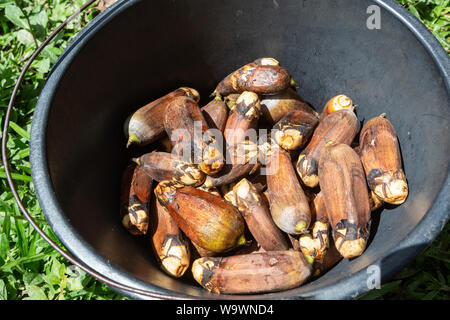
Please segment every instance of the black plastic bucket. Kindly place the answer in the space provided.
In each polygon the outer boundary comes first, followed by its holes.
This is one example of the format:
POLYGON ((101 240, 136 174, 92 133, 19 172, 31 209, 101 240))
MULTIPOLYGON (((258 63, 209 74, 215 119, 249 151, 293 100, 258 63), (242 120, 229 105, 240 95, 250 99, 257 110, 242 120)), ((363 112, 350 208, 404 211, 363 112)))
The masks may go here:
MULTIPOLYGON (((448 56, 431 34, 420 22, 393 1, 334 0, 224 1, 192 0, 154 1, 129 0, 119 2, 99 16, 81 32, 65 51, 52 71, 38 101, 33 121, 30 146, 33 179, 43 211, 54 232, 69 251, 83 263, 99 273, 120 283, 172 298, 227 299, 337 299, 357 297, 370 289, 370 277, 379 269, 383 282, 409 262, 440 232, 448 219, 450 206, 449 149, 450 89, 448 56), (245 296, 221 296, 208 293, 190 279, 173 279, 159 269, 148 239, 130 236, 120 223, 118 208, 121 175, 127 160, 139 150, 126 151, 122 127, 124 120, 133 110, 180 86, 197 88, 206 102, 215 85, 232 70, 259 57, 273 56, 286 66, 300 86, 299 93, 318 110, 328 98, 340 93, 348 93, 357 105, 358 119, 368 119, 384 112, 397 130, 410 189, 409 199, 402 206, 386 209, 374 215, 370 242, 364 255, 352 260, 344 260, 322 277, 296 289, 268 294, 245 296)), ((123 292, 132 298, 144 298, 140 295, 123 292)))

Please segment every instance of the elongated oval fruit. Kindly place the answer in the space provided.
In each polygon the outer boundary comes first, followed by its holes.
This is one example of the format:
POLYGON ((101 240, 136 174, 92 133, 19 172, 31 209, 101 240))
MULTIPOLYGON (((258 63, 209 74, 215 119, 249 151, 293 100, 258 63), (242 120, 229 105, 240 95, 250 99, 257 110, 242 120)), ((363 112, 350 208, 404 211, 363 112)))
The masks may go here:
POLYGON ((151 143, 158 139, 164 132, 164 117, 165 111, 168 105, 175 97, 184 96, 189 97, 198 102, 200 99, 200 95, 195 89, 186 87, 181 87, 158 99, 142 107, 132 114, 127 120, 124 125, 124 131, 128 138, 127 147, 133 144, 143 146, 151 143))
POLYGON ((174 146, 173 152, 181 157, 187 162, 197 164, 198 168, 207 174, 213 174, 219 172, 224 165, 224 161, 222 151, 223 144, 216 140, 219 136, 214 134, 214 130, 210 129, 197 103, 193 99, 186 97, 177 97, 172 100, 167 107, 164 118, 164 125, 166 132, 171 139, 174 146))
POLYGON ((188 238, 204 249, 216 252, 222 252, 228 250, 245 243, 244 231, 245 225, 243 218, 237 209, 222 198, 211 194, 207 192, 190 187, 175 188, 161 182, 155 189, 155 194, 160 202, 168 211, 188 238))
POLYGON ((311 214, 308 201, 297 177, 291 162, 291 158, 287 152, 280 148, 272 148, 271 153, 268 157, 267 170, 267 174, 266 178, 267 182, 268 199, 270 204, 270 211, 275 224, 283 231, 290 234, 299 234, 306 233, 311 221, 311 214))
POLYGON ((121 192, 121 208, 122 224, 131 234, 136 235, 146 234, 149 226, 149 208, 151 201, 151 192, 153 183, 152 178, 147 175, 139 166, 133 164, 128 166, 123 174, 121 192))
POLYGON ((370 119, 363 127, 360 136, 360 155, 366 175, 368 184, 371 190, 383 201, 388 203, 397 205, 402 203, 406 200, 408 193, 408 186, 402 166, 401 157, 397 136, 394 128, 390 122, 384 115, 370 119))
POLYGON ((318 118, 312 114, 303 110, 295 110, 288 113, 275 124, 273 128, 274 132, 272 136, 279 146, 286 150, 294 150, 302 148, 309 140, 313 133, 315 128, 319 122, 318 118))
POLYGON ((252 62, 240 68, 227 76, 219 83, 214 91, 213 95, 225 96, 234 93, 239 93, 245 91, 251 91, 260 94, 273 94, 285 90, 293 83, 292 78, 287 70, 283 67, 279 65, 269 64, 260 64, 252 62))
POLYGON ((216 97, 216 98, 209 102, 208 104, 201 108, 202 113, 210 129, 211 128, 216 129, 223 133, 228 117, 228 110, 227 106, 224 101, 220 98, 216 97))
POLYGON ((353 112, 354 108, 354 107, 352 99, 348 96, 344 94, 340 94, 331 98, 325 105, 320 116, 320 120, 321 120, 333 112, 343 109, 347 109, 353 112))
POLYGON ((205 179, 205 174, 194 165, 186 162, 182 161, 180 157, 170 153, 153 151, 153 152, 145 154, 134 160, 141 168, 144 172, 158 182, 165 180, 172 180, 184 185, 191 186, 198 186, 204 183, 205 179))
POLYGON ((156 200, 154 206, 152 229, 152 241, 153 247, 163 270, 170 275, 177 278, 182 276, 189 267, 190 263, 190 254, 189 243, 173 219, 164 207, 156 200))
MULTIPOLYGON (((236 101, 236 106, 231 112, 227 120, 224 132, 224 138, 228 148, 242 141, 250 134, 249 129, 256 129, 260 115, 260 104, 258 95, 252 92, 244 91, 236 101)), ((256 137, 256 131, 255 133, 255 139, 256 137)))
POLYGON ((312 231, 310 234, 301 235, 299 239, 299 245, 301 250, 309 260, 313 261, 318 260, 322 260, 326 253, 329 247, 329 223, 327 214, 325 206, 323 199, 323 195, 320 191, 314 199, 312 203, 312 207, 311 211, 314 212, 315 220, 313 224, 312 231))
POLYGON ((361 255, 365 249, 369 233, 370 214, 369 195, 365 178, 364 170, 358 155, 351 147, 345 144, 332 144, 325 147, 319 163, 319 175, 320 183, 327 214, 331 225, 333 229, 333 235, 337 249, 344 258, 352 258, 361 255))
POLYGON ((351 110, 343 109, 332 113, 323 119, 316 128, 310 141, 304 150, 300 154, 297 163, 296 168, 299 175, 305 185, 312 188, 316 187, 319 183, 317 172, 318 166, 322 152, 326 144, 330 142, 343 143, 349 145, 353 140, 358 130, 358 121, 356 115, 351 110))
POLYGON ((262 95, 260 98, 261 110, 264 117, 269 123, 274 124, 280 120, 284 116, 288 113, 295 110, 302 110, 313 115, 317 117, 319 116, 317 112, 301 98, 295 90, 289 87, 288 89, 274 95, 262 95))
POLYGON ((238 255, 227 257, 212 257, 202 258, 195 260, 192 266, 192 272, 195 279, 200 285, 209 291, 219 294, 244 294, 281 291, 297 287, 304 283, 310 276, 312 272, 312 267, 305 259, 301 252, 292 250, 285 251, 275 251, 238 255))
POLYGON ((260 246, 266 251, 288 250, 289 246, 285 236, 273 221, 269 209, 265 204, 256 188, 248 180, 244 178, 233 187, 233 192, 236 205, 244 218, 251 233, 260 246))

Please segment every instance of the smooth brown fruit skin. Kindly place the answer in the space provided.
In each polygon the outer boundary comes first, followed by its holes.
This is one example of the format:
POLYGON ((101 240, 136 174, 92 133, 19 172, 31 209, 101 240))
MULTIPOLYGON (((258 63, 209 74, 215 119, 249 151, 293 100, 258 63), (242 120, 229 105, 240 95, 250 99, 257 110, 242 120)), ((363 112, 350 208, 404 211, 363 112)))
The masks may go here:
POLYGON ((280 148, 272 148, 271 153, 268 157, 267 170, 267 193, 270 206, 270 211, 275 224, 283 231, 290 234, 299 234, 306 233, 311 221, 311 214, 308 201, 297 177, 291 162, 291 159, 288 153, 280 148))
POLYGON ((289 250, 289 245, 285 236, 279 228, 277 227, 272 218, 269 209, 264 202, 260 194, 256 188, 251 182, 244 178, 233 187, 233 193, 236 205, 244 218, 251 233, 260 246, 266 251, 289 250))
POLYGON ((279 121, 280 119, 288 113, 295 110, 302 110, 313 115, 317 117, 319 116, 317 112, 300 97, 294 89, 288 87, 288 89, 274 95, 261 95, 260 98, 261 109, 263 117, 272 125, 279 121))
POLYGON ((325 105, 320 116, 320 120, 321 120, 325 117, 333 112, 343 109, 347 109, 351 111, 355 110, 354 109, 354 106, 352 100, 349 96, 342 94, 341 94, 331 98, 325 105))
POLYGON ((296 169, 303 183, 307 186, 313 188, 319 185, 319 181, 317 171, 322 152, 326 144, 330 142, 341 143, 349 145, 353 140, 358 130, 358 126, 359 126, 357 118, 353 111, 343 109, 332 113, 323 119, 316 128, 310 141, 304 150, 300 154, 297 162, 296 169))
POLYGON ((204 173, 198 169, 195 165, 182 161, 180 157, 170 153, 153 151, 153 152, 145 154, 135 160, 144 172, 155 180, 159 182, 166 180, 171 180, 184 185, 191 186, 198 186, 204 183, 206 177, 204 173))
POLYGON ((198 245, 192 241, 191 242, 193 249, 193 255, 194 259, 197 259, 201 257, 211 257, 219 255, 221 253, 214 252, 203 248, 198 245))
POLYGON ((192 266, 192 272, 195 279, 201 286, 211 292, 219 294, 245 294, 281 291, 297 287, 304 283, 312 275, 312 267, 305 259, 301 252, 292 250, 282 251, 261 252, 227 257, 203 258, 195 260, 192 266))
POLYGON ((398 140, 395 130, 390 121, 385 118, 384 115, 370 119, 363 127, 360 136, 360 155, 370 189, 383 201, 388 203, 397 205, 402 203, 406 200, 408 193, 408 185, 403 171, 398 140))
POLYGON ((223 132, 228 118, 228 108, 224 101, 220 99, 215 98, 206 105, 201 108, 203 115, 209 127, 209 128, 213 128, 223 132))
POLYGON ((210 134, 212 133, 196 101, 187 97, 176 97, 168 104, 164 117, 164 125, 167 135, 170 137, 174 147, 173 153, 182 157, 184 161, 197 164, 198 168, 206 174, 213 174, 219 172, 224 165, 224 161, 222 152, 215 144, 217 138, 210 134), (187 134, 187 137, 177 137, 175 133, 180 133, 180 130, 184 130, 183 134, 187 134))
POLYGON ((231 112, 227 120, 224 132, 224 138, 228 148, 244 140, 247 136, 248 129, 256 129, 260 115, 260 104, 258 95, 252 92, 244 91, 236 101, 235 108, 231 112))
POLYGON ((168 105, 175 97, 184 96, 189 97, 198 102, 200 99, 199 93, 194 89, 185 87, 181 87, 150 103, 142 107, 132 114, 127 120, 124 125, 125 135, 129 138, 127 146, 134 144, 142 146, 149 144, 160 138, 164 131, 164 117, 165 111, 168 105))
POLYGON ((319 171, 318 169, 320 183, 327 214, 331 225, 333 229, 333 236, 335 241, 336 247, 344 258, 352 258, 361 255, 365 248, 369 234, 370 208, 368 192, 363 168, 359 157, 351 147, 345 144, 332 144, 325 147, 319 163, 319 171))
POLYGON ((213 94, 217 96, 225 96, 234 93, 239 93, 245 91, 251 91, 260 94, 274 94, 288 88, 291 84, 292 79, 289 73, 285 68, 278 65, 266 65, 258 64, 253 62, 242 67, 225 77, 217 86, 213 94))
POLYGON ((173 219, 164 207, 157 201, 155 201, 153 206, 152 237, 152 244, 163 270, 170 275, 177 278, 182 276, 190 266, 190 253, 189 242, 185 237, 173 219))
POLYGON ((222 252, 228 250, 245 243, 244 231, 245 223, 241 215, 237 209, 222 198, 205 191, 190 187, 172 188, 168 187, 158 188, 155 189, 155 194, 160 202, 168 211, 177 224, 189 239, 204 249, 215 252, 222 252))
POLYGON ((149 206, 151 202, 151 193, 153 182, 152 178, 150 177, 138 166, 131 164, 125 169, 122 180, 121 195, 121 209, 122 223, 129 232, 134 235, 139 235, 146 234, 149 226, 149 206))
POLYGON ((304 147, 309 140, 313 133, 315 128, 319 124, 319 119, 314 115, 303 110, 294 110, 282 117, 273 127, 274 132, 272 135, 279 146, 286 150, 296 150, 304 147))

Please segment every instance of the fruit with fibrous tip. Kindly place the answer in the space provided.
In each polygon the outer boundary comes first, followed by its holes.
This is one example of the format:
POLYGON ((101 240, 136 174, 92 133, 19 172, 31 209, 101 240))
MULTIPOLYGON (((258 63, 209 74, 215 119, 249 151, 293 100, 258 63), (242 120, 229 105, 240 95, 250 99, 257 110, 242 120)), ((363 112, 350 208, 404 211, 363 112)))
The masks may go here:
POLYGON ((370 219, 370 212, 369 195, 365 178, 364 170, 359 157, 351 147, 345 144, 334 143, 326 146, 320 159, 318 171, 321 189, 326 210, 333 232, 334 241, 337 249, 344 258, 351 258, 356 257, 362 254, 366 247, 367 241, 369 235, 370 219))
POLYGON ((363 126, 360 136, 360 156, 366 174, 368 185, 378 198, 387 203, 398 205, 404 202, 408 195, 408 184, 402 166, 401 157, 397 135, 394 128, 388 119, 385 118, 385 113, 379 116, 371 119, 363 126))
POLYGON ((288 87, 288 89, 276 94, 272 95, 261 95, 260 98, 261 109, 263 117, 271 124, 274 124, 280 120, 284 116, 288 113, 295 110, 302 110, 313 115, 313 116, 318 117, 318 113, 308 104, 304 101, 294 89, 288 87))
POLYGON ((287 250, 289 246, 285 236, 279 228, 275 224, 271 216, 269 209, 263 201, 259 192, 251 182, 244 178, 232 188, 236 206, 242 214, 251 233, 260 246, 266 251, 287 250))
POLYGON ((246 139, 251 132, 248 131, 251 129, 256 129, 260 115, 260 104, 258 95, 252 92, 244 91, 236 101, 235 108, 230 113, 227 120, 224 131, 224 137, 227 147, 228 148, 246 139))
POLYGON ((302 252, 308 257, 312 260, 322 260, 326 253, 329 247, 329 223, 327 214, 323 199, 322 193, 318 193, 312 202, 311 211, 315 217, 311 233, 307 234, 301 235, 299 239, 299 245, 302 252))
POLYGON ((211 292, 219 294, 243 294, 281 291, 297 287, 304 283, 312 275, 312 268, 301 252, 292 250, 280 251, 258 252, 227 257, 207 257, 198 259, 193 262, 192 268, 192 272, 195 279, 201 286, 211 292))
POLYGON ((152 178, 150 177, 138 166, 131 164, 125 169, 122 180, 121 195, 121 208, 122 224, 131 234, 136 235, 146 234, 149 226, 149 207, 151 200, 151 193, 153 182, 152 178))
POLYGON ((369 190, 369 196, 370 208, 372 212, 378 209, 383 206, 384 202, 371 190, 369 190))
POLYGON ((216 97, 216 98, 209 102, 208 104, 201 108, 201 110, 205 119, 208 124, 209 128, 217 129, 222 132, 224 131, 228 116, 228 109, 225 103, 220 97, 216 97))
POLYGON ((318 118, 312 114, 301 110, 295 110, 290 112, 280 119, 273 127, 273 132, 272 136, 279 146, 286 150, 294 150, 299 149, 306 145, 313 133, 315 128, 319 122, 318 118))
POLYGON ((320 120, 321 120, 325 117, 333 112, 343 109, 347 109, 353 112, 354 108, 354 107, 352 99, 348 96, 343 94, 341 94, 331 98, 325 105, 320 116, 320 120))
POLYGON ((189 97, 198 102, 200 99, 200 95, 194 88, 182 87, 173 91, 158 99, 153 101, 139 109, 127 118, 124 125, 125 134, 128 138, 127 147, 133 144, 138 145, 146 145, 155 141, 164 134, 164 116, 167 106, 175 97, 184 96, 189 97))
POLYGON ((190 187, 175 187, 166 182, 158 184, 154 191, 158 200, 168 211, 179 227, 190 240, 199 246, 207 250, 215 252, 222 252, 228 250, 245 243, 245 238, 244 233, 245 223, 237 208, 228 203, 222 198, 205 191, 190 187))
POLYGON ((310 141, 304 150, 300 154, 296 166, 297 171, 303 183, 307 186, 312 188, 316 187, 319 183, 317 172, 319 162, 324 148, 326 144, 332 142, 348 144, 349 145, 353 140, 357 132, 359 124, 356 116, 353 111, 343 109, 330 114, 323 119, 316 128, 310 141))
POLYGON ((298 179, 292 164, 289 154, 281 148, 272 147, 266 167, 267 171, 267 194, 270 205, 270 211, 275 224, 283 231, 290 234, 299 234, 307 232, 309 226, 311 221, 311 214, 308 201, 298 179))
POLYGON ((158 182, 165 180, 172 180, 184 185, 191 186, 200 186, 205 180, 205 174, 195 165, 182 161, 181 157, 170 153, 153 151, 153 152, 145 154, 138 158, 133 159, 145 173, 158 182))
POLYGON ((214 133, 221 133, 210 129, 196 101, 190 98, 181 96, 174 98, 167 107, 164 117, 164 127, 173 144, 173 153, 182 157, 184 161, 197 164, 198 168, 206 174, 213 174, 219 172, 223 166, 224 162, 222 151, 222 136, 214 133))
POLYGON ((163 270, 170 275, 177 278, 182 276, 188 268, 190 264, 190 255, 189 242, 178 227, 176 223, 167 211, 158 201, 155 201, 153 205, 152 226, 152 244, 163 270))
POLYGON ((282 91, 295 84, 289 72, 274 59, 270 60, 266 58, 264 59, 259 59, 242 67, 228 75, 218 84, 213 94, 216 96, 225 96, 234 93, 240 93, 244 91, 251 91, 260 94, 273 94, 282 91))

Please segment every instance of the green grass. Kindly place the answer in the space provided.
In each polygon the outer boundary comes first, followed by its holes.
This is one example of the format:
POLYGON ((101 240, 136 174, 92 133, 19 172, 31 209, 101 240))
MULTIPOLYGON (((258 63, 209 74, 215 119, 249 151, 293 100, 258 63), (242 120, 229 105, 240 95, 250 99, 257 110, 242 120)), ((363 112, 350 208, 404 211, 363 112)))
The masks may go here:
MULTIPOLYGON (((4 167, 0 166, 0 299, 125 299, 82 271, 76 271, 40 237, 22 216, 15 202, 5 179, 4 167)), ((3 118, 13 87, 24 64, 36 48, 55 27, 64 20, 86 1, 84 0, 52 0, 48 1, 28 0, 0 0, 0 113, 3 129, 3 118)), ((40 91, 49 71, 72 37, 99 12, 92 8, 72 23, 47 47, 33 64, 24 81, 19 93, 15 107, 12 113, 8 145, 12 173, 20 196, 26 206, 38 223, 53 240, 58 241, 47 224, 40 209, 31 180, 28 145, 32 114, 40 91)), ((401 271, 380 289, 368 293, 363 298, 370 299, 449 299, 450 262, 449 249, 450 237, 448 224, 445 229, 433 243, 409 265, 401 271)), ((449 0, 443 1, 416 1, 398 0, 429 28, 448 52, 450 52, 449 38, 450 32, 449 26, 450 18, 449 0)))

